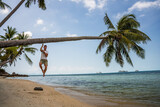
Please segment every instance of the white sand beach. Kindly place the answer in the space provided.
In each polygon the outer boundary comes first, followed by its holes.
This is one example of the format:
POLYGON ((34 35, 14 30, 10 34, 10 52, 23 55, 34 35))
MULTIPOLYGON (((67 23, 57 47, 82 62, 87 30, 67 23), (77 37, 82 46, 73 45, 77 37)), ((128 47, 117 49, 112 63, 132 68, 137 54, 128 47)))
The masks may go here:
POLYGON ((0 83, 0 107, 92 107, 87 104, 81 102, 71 97, 60 93, 56 91, 55 91, 53 87, 37 84, 37 83, 25 80, 7 79, 3 79, 1 76, 0 83), (34 91, 34 87, 42 87, 43 89, 43 91, 34 91))

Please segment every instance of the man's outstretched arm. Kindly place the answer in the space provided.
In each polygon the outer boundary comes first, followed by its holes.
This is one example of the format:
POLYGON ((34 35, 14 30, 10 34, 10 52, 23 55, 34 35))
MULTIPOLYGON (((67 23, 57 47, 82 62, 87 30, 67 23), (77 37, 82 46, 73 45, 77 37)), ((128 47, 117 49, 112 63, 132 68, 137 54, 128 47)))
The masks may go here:
POLYGON ((43 43, 40 49, 41 53, 43 50, 42 49, 44 44, 43 43))
POLYGON ((40 49, 40 51, 44 53, 45 55, 45 51, 42 49, 44 45, 43 43, 40 49))

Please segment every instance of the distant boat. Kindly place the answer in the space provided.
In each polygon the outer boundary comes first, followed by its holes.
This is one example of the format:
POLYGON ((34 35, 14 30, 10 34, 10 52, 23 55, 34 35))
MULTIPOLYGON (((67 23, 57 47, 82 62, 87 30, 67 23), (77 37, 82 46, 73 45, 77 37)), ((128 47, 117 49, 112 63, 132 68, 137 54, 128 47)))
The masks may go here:
POLYGON ((139 72, 139 70, 135 70, 135 72, 139 72))
POLYGON ((122 70, 119 71, 120 73, 127 72, 129 71, 122 70))

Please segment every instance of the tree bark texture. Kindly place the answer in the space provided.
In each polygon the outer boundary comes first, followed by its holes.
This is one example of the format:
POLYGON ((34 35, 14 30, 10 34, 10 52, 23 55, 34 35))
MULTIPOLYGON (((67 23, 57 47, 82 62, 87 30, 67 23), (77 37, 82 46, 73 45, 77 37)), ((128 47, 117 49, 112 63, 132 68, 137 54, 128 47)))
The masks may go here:
POLYGON ((52 38, 39 38, 33 39, 19 40, 14 40, 4 41, 0 41, 0 48, 11 47, 13 46, 24 45, 39 44, 44 43, 59 42, 72 41, 83 40, 87 40, 102 39, 106 39, 106 37, 91 36, 80 36, 78 37, 66 37, 52 38))

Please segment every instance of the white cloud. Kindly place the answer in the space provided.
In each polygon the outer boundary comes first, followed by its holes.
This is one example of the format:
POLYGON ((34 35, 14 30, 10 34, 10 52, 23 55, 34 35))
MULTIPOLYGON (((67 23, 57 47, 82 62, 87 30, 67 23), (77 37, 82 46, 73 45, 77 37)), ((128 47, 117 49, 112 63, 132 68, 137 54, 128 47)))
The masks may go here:
MULTIPOLYGON (((32 32, 31 31, 27 31, 25 32, 24 33, 24 34, 29 36, 28 39, 31 39, 32 37, 32 32)), ((14 35, 14 39, 15 38, 19 35, 15 34, 17 35, 14 35)), ((21 34, 22 34, 22 33, 21 32, 21 34)))
POLYGON ((77 34, 73 34, 67 33, 66 36, 69 37, 74 37, 79 36, 77 34))
POLYGON ((72 0, 70 1, 78 3, 82 1, 83 0, 72 0))
POLYGON ((0 14, 8 14, 9 13, 9 9, 7 8, 3 9, 1 9, 0 12, 0 14))
POLYGON ((146 14, 142 14, 138 17, 144 17, 145 15, 146 14))
POLYGON ((155 0, 157 1, 147 1, 149 2, 144 1, 140 1, 136 2, 133 6, 128 9, 128 12, 130 12, 134 10, 139 10, 140 11, 147 8, 156 7, 160 7, 160 0, 155 0))
POLYGON ((97 8, 102 9, 105 5, 107 1, 108 0, 70 0, 73 2, 79 3, 83 3, 83 4, 86 9, 87 7, 89 11, 91 11, 97 9, 97 8))
POLYGON ((120 19, 123 15, 128 14, 128 12, 124 12, 122 13, 116 13, 118 14, 114 17, 117 19, 120 19))
POLYGON ((96 8, 96 4, 95 0, 83 0, 84 5, 87 9, 88 8, 89 11, 91 11, 95 9, 96 8))
POLYGON ((48 30, 47 27, 44 27, 40 30, 43 31, 47 31, 48 30))
POLYGON ((28 31, 24 32, 24 34, 29 36, 29 39, 32 38, 32 32, 31 31, 28 31))
MULTIPOLYGON (((128 10, 122 13, 118 13, 115 17, 117 19, 121 18, 124 14, 128 14, 135 10, 141 11, 148 8, 153 8, 160 7, 160 0, 156 0, 154 1, 139 1, 134 4, 129 8, 128 9, 128 10)), ((139 16, 142 17, 144 16, 139 16)))
POLYGON ((45 22, 41 19, 38 19, 36 22, 37 25, 41 25, 45 22))
POLYGON ((107 1, 108 0, 98 0, 97 8, 102 9, 107 1))

